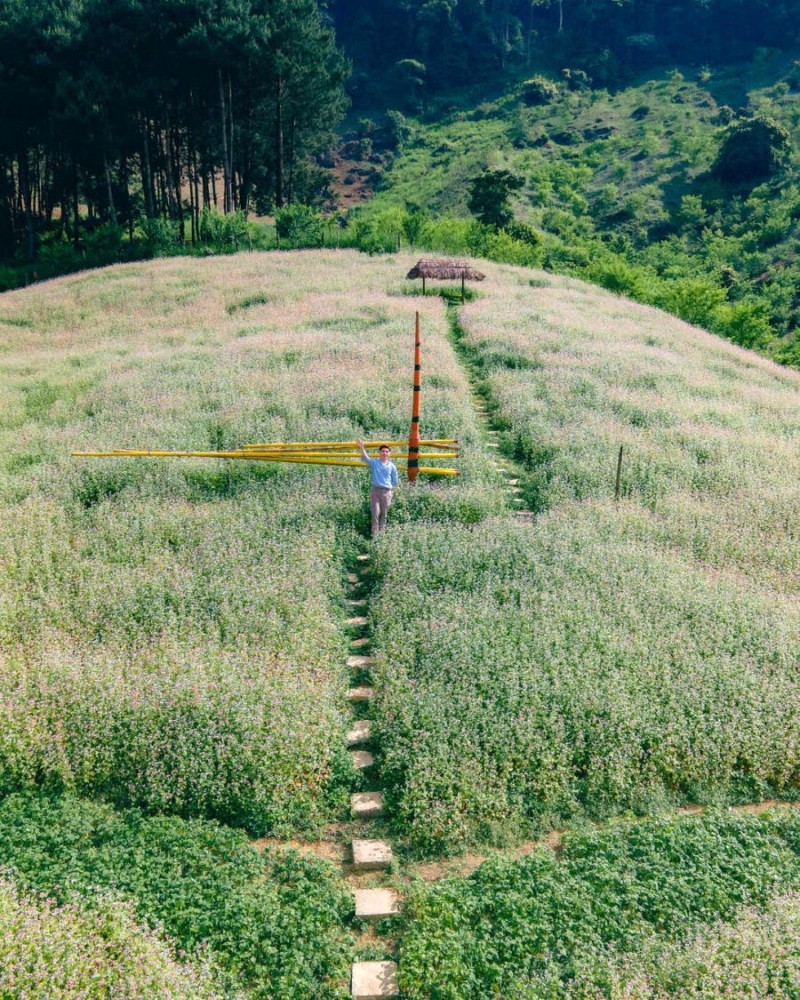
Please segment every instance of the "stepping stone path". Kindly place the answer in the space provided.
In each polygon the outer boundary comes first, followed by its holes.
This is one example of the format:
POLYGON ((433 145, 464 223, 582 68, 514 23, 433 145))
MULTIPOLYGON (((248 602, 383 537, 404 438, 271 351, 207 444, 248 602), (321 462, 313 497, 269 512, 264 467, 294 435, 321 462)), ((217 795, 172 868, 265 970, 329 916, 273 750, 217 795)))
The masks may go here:
POLYGON ((378 919, 384 919, 399 912, 400 902, 397 893, 391 889, 379 888, 375 889, 357 889, 354 894, 355 900, 355 914, 357 918, 378 919))
POLYGON ((356 818, 368 819, 380 817, 384 814, 384 799, 382 793, 378 792, 363 792, 351 794, 351 811, 356 818))
MULTIPOLYGON (((503 486, 507 492, 511 518, 521 523, 533 523, 534 513, 523 509, 525 504, 515 462, 497 453, 500 448, 500 430, 489 426, 488 401, 477 390, 474 369, 467 360, 464 365, 472 385, 472 404, 485 432, 485 447, 493 450, 491 466, 495 474, 504 478, 503 486)), ((353 963, 351 975, 351 996, 356 1000, 378 1000, 399 995, 396 964, 388 958, 382 961, 358 961, 353 963)), ((394 863, 392 844, 384 839, 353 838, 351 845, 352 859, 350 870, 357 879, 379 879, 394 863)), ((357 919, 373 921, 390 919, 400 911, 401 901, 396 891, 385 885, 358 885, 353 890, 354 914, 357 919)), ((368 651, 371 645, 369 635, 349 638, 350 649, 364 651, 347 656, 346 666, 360 675, 346 695, 356 711, 364 711, 356 707, 372 704, 376 693, 369 681, 369 674, 376 660, 368 651)), ((356 556, 357 572, 348 572, 346 580, 354 595, 346 600, 345 605, 353 611, 345 623, 349 629, 369 628, 368 599, 362 596, 371 586, 372 571, 370 554, 365 552, 356 556)), ((369 719, 358 718, 346 738, 354 769, 363 773, 374 767, 375 759, 370 749, 372 725, 369 719)), ((350 799, 351 813, 359 829, 384 815, 385 801, 381 790, 353 792, 350 799)), ((385 942, 386 952, 391 950, 389 942, 385 942)), ((366 774, 361 780, 369 783, 366 774)))
POLYGON ((351 751, 351 757, 354 768, 359 769, 365 769, 374 765, 374 757, 369 751, 361 750, 351 751))
POLYGON ((349 689, 347 697, 352 702, 363 702, 371 700, 374 696, 375 693, 374 688, 366 686, 360 686, 349 689))
POLYGON ((358 1000, 382 1000, 382 998, 398 996, 399 992, 396 980, 396 963, 389 961, 381 962, 362 962, 354 963, 352 970, 351 991, 352 996, 358 1000))
MULTIPOLYGON (((383 961, 353 962, 351 976, 351 995, 358 1000, 369 1000, 399 996, 396 964, 388 958, 383 961)), ((393 863, 392 845, 383 839, 352 839, 352 873, 360 878, 373 875, 380 877, 393 863)), ((373 921, 390 918, 399 912, 400 902, 397 893, 385 886, 365 888, 359 885, 353 892, 355 918, 373 921)), ((354 706, 371 704, 375 696, 375 689, 369 684, 368 675, 376 660, 368 651, 372 643, 368 636, 350 638, 349 648, 366 651, 348 655, 346 666, 359 675, 362 683, 353 684, 346 697, 354 706)), ((351 748, 351 759, 355 769, 364 772, 374 767, 375 759, 371 751, 363 747, 370 744, 372 736, 372 724, 370 719, 356 719, 346 738, 347 744, 351 748)), ((360 827, 384 815, 385 808, 384 795, 378 790, 353 792, 350 799, 351 814, 360 827)), ((347 583, 358 592, 370 586, 371 566, 368 552, 357 555, 358 572, 347 573, 347 583)), ((347 628, 363 628, 369 625, 368 614, 356 614, 346 620, 347 628)), ((346 603, 349 608, 367 608, 367 598, 350 598, 346 603)), ((386 942, 386 951, 390 952, 390 944, 386 942)))
POLYGON ((369 840, 353 839, 352 844, 352 862, 354 870, 360 872, 384 870, 393 863, 393 852, 389 842, 381 840, 369 840))
POLYGON ((371 734, 371 722, 367 720, 360 720, 355 723, 353 727, 347 735, 347 746, 353 746, 369 742, 371 734))
POLYGON ((374 657, 367 655, 350 655, 347 660, 347 666, 351 668, 362 668, 372 666, 375 661, 374 657))

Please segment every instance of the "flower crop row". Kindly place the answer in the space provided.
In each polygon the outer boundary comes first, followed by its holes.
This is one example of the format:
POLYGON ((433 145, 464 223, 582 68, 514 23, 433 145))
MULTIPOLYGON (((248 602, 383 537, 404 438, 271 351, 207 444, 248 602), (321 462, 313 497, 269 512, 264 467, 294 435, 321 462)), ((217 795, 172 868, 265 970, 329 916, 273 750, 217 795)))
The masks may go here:
POLYGON ((793 997, 798 985, 797 927, 800 878, 800 818, 796 811, 740 817, 724 814, 612 825, 606 830, 566 836, 560 857, 544 847, 519 861, 500 857, 484 863, 473 875, 414 887, 404 903, 399 968, 404 996, 442 1000, 468 1000, 498 996, 542 1000, 590 998, 764 996, 793 997))
MULTIPOLYGON (((52 953, 60 954, 75 944, 77 953, 65 964, 65 976, 77 975, 88 950, 97 951, 91 922, 70 915, 76 907, 93 912, 99 899, 124 900, 123 915, 134 916, 139 925, 162 928, 169 938, 155 955, 176 954, 212 970, 215 987, 224 995, 310 1000, 345 996, 351 941, 346 925, 353 903, 332 864, 291 850, 255 851, 243 834, 208 821, 152 816, 75 798, 11 794, 0 805, 0 867, 12 871, 25 891, 48 897, 68 919, 52 953)), ((62 992, 54 996, 173 996, 169 989, 146 989, 141 977, 139 992, 62 992)), ((21 976, 25 958, 34 954, 39 944, 13 945, 7 935, 5 943, 21 976)), ((124 972, 132 962, 127 941, 137 941, 127 930, 119 935, 124 972)), ((114 973, 113 934, 106 957, 99 955, 99 964, 114 973)), ((45 955, 30 962, 42 976, 49 967, 45 955)), ((114 912, 102 907, 96 920, 111 921, 114 912)), ((204 996, 204 992, 179 991, 176 985, 175 996, 204 996)), ((161 974, 161 965, 154 965, 152 975, 161 974)), ((165 974, 172 967, 163 959, 165 974)), ((57 923, 53 912, 47 922, 57 923)))
MULTIPOLYGON (((71 450, 135 447, 220 450, 258 441, 396 437, 409 427, 415 304, 383 290, 399 269, 350 254, 237 255, 237 257, 121 266, 8 294, 0 304, 4 332, 0 389, 0 793, 37 785, 102 796, 121 805, 221 819, 259 833, 314 832, 335 815, 351 776, 345 747, 342 557, 367 523, 366 474, 355 470, 222 462, 71 459, 71 450), (353 300, 354 267, 360 295, 353 300)), ((423 486, 395 504, 396 522, 418 518, 479 520, 494 504, 458 366, 447 343, 441 302, 425 305, 426 362, 438 377, 427 389, 423 412, 426 434, 465 437, 464 484, 423 486)))
POLYGON ((776 793, 792 795, 800 773, 800 695, 796 667, 800 649, 800 613, 796 605, 731 578, 709 576, 680 554, 625 537, 622 513, 593 504, 550 512, 532 527, 501 523, 475 530, 443 526, 397 531, 383 543, 377 560, 380 694, 378 708, 382 774, 390 790, 397 823, 421 852, 456 850, 481 840, 502 843, 581 815, 603 817, 630 810, 650 810, 681 802, 748 801, 776 793))

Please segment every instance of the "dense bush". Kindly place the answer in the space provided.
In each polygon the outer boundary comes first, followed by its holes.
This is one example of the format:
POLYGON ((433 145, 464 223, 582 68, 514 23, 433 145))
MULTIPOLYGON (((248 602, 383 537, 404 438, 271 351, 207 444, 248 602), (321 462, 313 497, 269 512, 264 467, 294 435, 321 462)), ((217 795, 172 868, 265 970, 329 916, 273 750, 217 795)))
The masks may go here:
MULTIPOLYGON (((544 998, 753 995, 745 988, 751 982, 769 982, 769 969, 778 969, 777 940, 769 935, 769 926, 778 923, 784 969, 797 971, 789 936, 797 924, 797 902, 775 902, 759 934, 756 914, 739 912, 740 906, 767 906, 771 895, 800 885, 799 817, 777 815, 756 817, 712 816, 616 825, 606 830, 566 837, 559 857, 544 848, 521 860, 496 858, 486 862, 470 877, 414 887, 404 903, 399 967, 402 989, 412 999, 467 1000, 491 996, 544 998), (711 923, 738 921, 731 931, 707 931, 693 945, 670 948, 667 944, 711 923), (640 992, 614 991, 614 960, 620 954, 632 956, 623 968, 640 992), (738 956, 713 947, 713 935, 734 947, 747 944, 748 932, 758 940, 738 956), (644 971, 654 984, 675 984, 672 990, 650 993, 630 974, 644 971), (731 993, 713 991, 719 980, 729 983, 731 993), (688 980, 692 964, 699 980, 688 980), (710 989, 702 993, 703 976, 710 989), (666 963, 656 968, 654 958, 666 963), (644 948, 645 959, 635 957, 644 948)), ((788 997, 794 994, 777 989, 774 995, 788 997)))
POLYGON ((768 176, 781 166, 791 149, 790 135, 786 128, 771 118, 759 115, 752 118, 736 122, 729 126, 721 145, 712 170, 718 177, 727 182, 737 182, 757 180, 768 176))
POLYGON ((275 218, 275 224, 278 237, 289 242, 292 247, 296 248, 319 247, 323 242, 323 220, 319 213, 309 206, 301 204, 293 204, 277 210, 275 218))
POLYGON ((523 82, 521 86, 521 95, 523 100, 527 105, 536 106, 548 104, 557 98, 559 91, 557 84, 541 76, 536 76, 523 82))
POLYGON ((343 995, 349 944, 345 923, 353 904, 333 865, 286 849, 257 853, 241 833, 207 822, 148 816, 134 810, 117 812, 107 806, 77 799, 11 795, 0 803, 0 864, 14 871, 21 885, 65 905, 76 899, 92 900, 98 889, 130 901, 139 919, 163 926, 178 949, 201 956, 206 949, 226 975, 230 986, 260 998, 331 998, 343 995))

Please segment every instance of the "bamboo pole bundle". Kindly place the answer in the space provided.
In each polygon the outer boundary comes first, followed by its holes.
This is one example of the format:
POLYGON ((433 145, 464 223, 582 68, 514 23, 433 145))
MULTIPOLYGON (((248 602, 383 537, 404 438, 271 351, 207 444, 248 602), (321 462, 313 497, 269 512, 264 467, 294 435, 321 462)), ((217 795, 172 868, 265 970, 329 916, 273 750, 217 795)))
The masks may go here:
MULTIPOLYGON (((234 459, 294 464, 326 465, 363 468, 364 464, 355 445, 349 451, 339 447, 338 451, 332 451, 326 442, 319 444, 308 442, 298 451, 294 445, 291 451, 280 445, 247 446, 241 449, 222 451, 197 451, 185 450, 177 451, 146 449, 115 449, 107 451, 93 451, 73 452, 73 457, 90 458, 126 458, 141 457, 164 458, 205 458, 234 459)), ((429 466, 418 470, 429 475, 456 476, 459 472, 453 468, 429 466)), ((459 457, 457 452, 432 452, 421 456, 435 461, 459 457)))

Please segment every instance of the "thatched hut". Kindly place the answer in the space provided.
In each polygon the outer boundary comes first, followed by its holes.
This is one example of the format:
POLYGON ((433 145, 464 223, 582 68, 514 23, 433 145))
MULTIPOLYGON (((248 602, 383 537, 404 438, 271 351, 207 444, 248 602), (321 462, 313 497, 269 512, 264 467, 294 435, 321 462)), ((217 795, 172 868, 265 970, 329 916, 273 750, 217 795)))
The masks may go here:
POLYGON ((462 296, 462 302, 465 294, 465 280, 484 281, 485 275, 464 261, 452 259, 429 258, 419 260, 415 266, 407 273, 407 279, 413 279, 422 278, 423 286, 423 293, 425 295, 426 279, 447 280, 461 280, 462 296))

